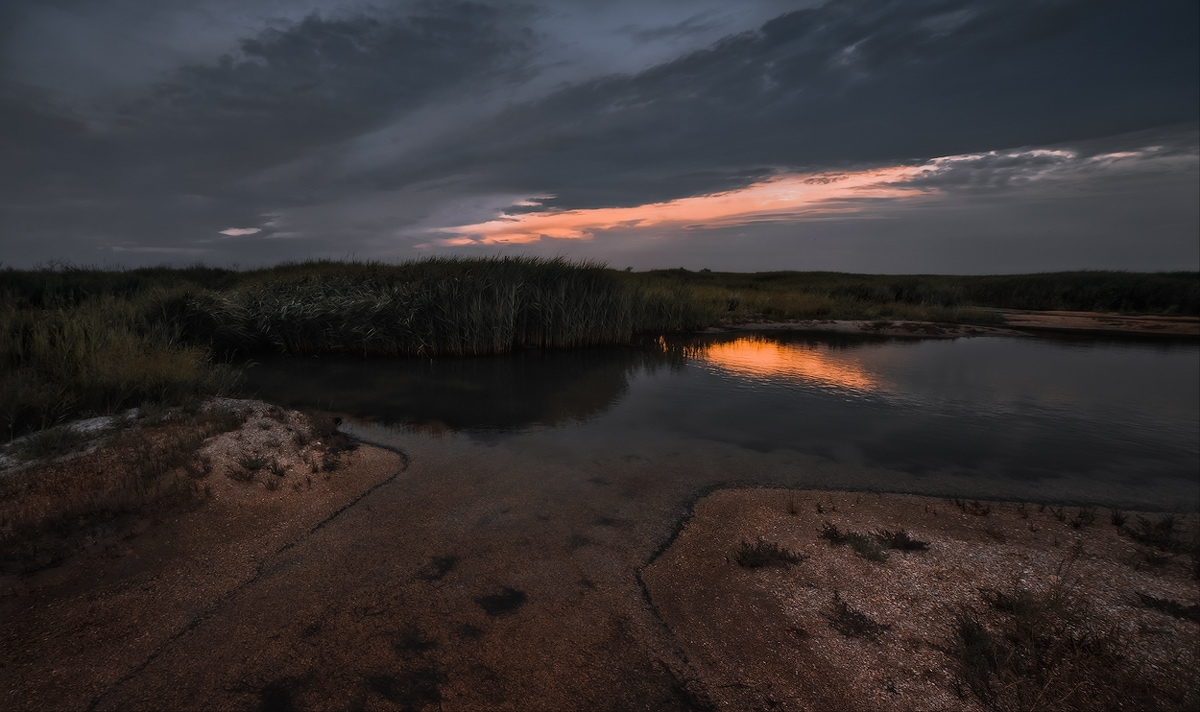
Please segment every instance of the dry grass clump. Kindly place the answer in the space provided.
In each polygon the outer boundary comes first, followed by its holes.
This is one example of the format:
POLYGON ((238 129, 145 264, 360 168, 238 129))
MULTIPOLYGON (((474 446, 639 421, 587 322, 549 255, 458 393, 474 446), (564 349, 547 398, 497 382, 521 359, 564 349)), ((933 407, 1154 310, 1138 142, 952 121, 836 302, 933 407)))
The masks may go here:
POLYGON ((68 426, 59 426, 38 432, 26 438, 14 447, 15 454, 22 460, 34 460, 51 458, 67 454, 78 449, 88 441, 87 434, 68 426))
POLYGON ((160 513, 170 508, 195 504, 205 496, 199 481, 212 470, 211 462, 198 453, 204 441, 212 435, 237 428, 243 421, 238 414, 219 410, 197 413, 115 434, 103 448, 73 458, 36 465, 17 474, 0 477, 0 563, 25 569, 37 569, 56 564, 86 544, 89 538, 119 529, 122 517, 151 511, 160 513))
POLYGON ((735 554, 735 559, 739 566, 746 568, 761 568, 774 565, 787 566, 803 562, 807 557, 783 548, 775 543, 760 540, 753 545, 743 540, 735 554))
MULTIPOLYGON (((962 610, 954 615, 952 640, 946 651, 958 666, 959 680, 992 710, 1194 709, 1200 698, 1194 685, 1200 681, 1195 674, 1191 681, 1163 679, 1163 673, 1128 654, 1119 630, 1100 624, 1084 594, 1060 580, 1040 593, 1019 586, 1004 590, 984 589, 985 611, 962 610)), ((1151 607, 1160 604, 1175 616, 1173 604, 1155 599, 1151 607)))
POLYGON ((826 521, 817 537, 826 540, 832 545, 848 545, 861 557, 871 561, 884 562, 890 557, 887 550, 892 549, 904 551, 926 551, 929 547, 928 542, 915 539, 905 530, 882 530, 868 534, 851 531, 843 531, 831 522, 826 521))
POLYGON ((846 637, 861 638, 877 642, 882 634, 891 628, 891 624, 881 624, 862 612, 852 607, 841 597, 840 592, 835 590, 830 611, 825 616, 831 627, 846 637))

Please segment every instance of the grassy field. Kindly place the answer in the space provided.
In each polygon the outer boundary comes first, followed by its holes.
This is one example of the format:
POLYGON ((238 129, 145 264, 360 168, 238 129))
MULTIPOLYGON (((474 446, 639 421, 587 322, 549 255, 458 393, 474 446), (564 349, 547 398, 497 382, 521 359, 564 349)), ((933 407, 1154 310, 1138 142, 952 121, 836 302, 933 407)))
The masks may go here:
POLYGON ((628 275, 642 287, 670 293, 681 293, 715 311, 728 310, 733 317, 779 319, 830 318, 855 319, 910 319, 962 323, 994 323, 999 319, 990 309, 1064 310, 1167 315, 1200 315, 1200 274, 1189 272, 1167 273, 1083 272, 973 276, 919 275, 869 275, 823 272, 724 273, 707 271, 659 270, 628 275))
POLYGON ((31 270, 0 269, 0 429, 9 439, 84 414, 109 413, 147 403, 175 405, 236 388, 237 372, 223 365, 231 355, 270 352, 301 354, 340 353, 398 356, 486 355, 530 348, 553 348, 626 343, 639 334, 695 330, 720 323, 803 318, 904 319, 987 324, 1000 320, 990 308, 1061 309, 1200 315, 1200 275, 1193 273, 1148 274, 1089 272, 1006 276, 893 276, 786 272, 747 274, 667 270, 638 273, 614 271, 598 264, 523 258, 436 259, 398 264, 316 261, 243 271, 205 267, 110 270, 57 266, 31 270))

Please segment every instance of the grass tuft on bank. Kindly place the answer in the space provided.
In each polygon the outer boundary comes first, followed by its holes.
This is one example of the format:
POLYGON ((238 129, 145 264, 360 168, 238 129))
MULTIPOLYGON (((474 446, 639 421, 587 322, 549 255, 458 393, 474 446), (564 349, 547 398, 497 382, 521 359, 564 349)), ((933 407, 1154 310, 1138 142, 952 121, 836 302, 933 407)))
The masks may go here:
POLYGON ((208 437, 240 427, 245 419, 241 414, 221 409, 188 414, 180 412, 173 418, 143 425, 136 431, 120 431, 109 436, 103 447, 62 461, 47 462, 0 478, 0 568, 15 565, 21 570, 30 571, 56 565, 94 539, 120 529, 123 518, 153 510, 191 506, 207 496, 199 482, 211 471, 211 464, 198 452, 208 437))

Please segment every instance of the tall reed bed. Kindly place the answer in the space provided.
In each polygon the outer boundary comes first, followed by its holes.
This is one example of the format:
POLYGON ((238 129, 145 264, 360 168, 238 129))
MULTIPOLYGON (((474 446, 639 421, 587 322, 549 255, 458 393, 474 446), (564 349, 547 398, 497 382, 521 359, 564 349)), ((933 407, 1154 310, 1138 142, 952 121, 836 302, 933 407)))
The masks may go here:
POLYGON ((167 309, 176 313, 189 338, 211 344, 218 349, 249 352, 264 350, 298 354, 341 352, 394 356, 405 355, 431 356, 496 354, 524 348, 550 348, 627 343, 635 333, 651 329, 684 329, 708 324, 710 316, 694 308, 688 292, 642 289, 602 265, 567 262, 561 259, 499 258, 482 260, 436 259, 393 266, 367 263, 304 263, 248 274, 244 283, 228 291, 179 294, 167 309))
POLYGON ((236 376, 230 369, 211 363, 207 348, 181 343, 177 326, 152 319, 139 304, 117 297, 103 296, 78 303, 36 308, 18 306, 12 298, 0 298, 0 429, 10 438, 32 430, 46 428, 75 415, 110 413, 148 402, 177 403, 231 388, 236 376))

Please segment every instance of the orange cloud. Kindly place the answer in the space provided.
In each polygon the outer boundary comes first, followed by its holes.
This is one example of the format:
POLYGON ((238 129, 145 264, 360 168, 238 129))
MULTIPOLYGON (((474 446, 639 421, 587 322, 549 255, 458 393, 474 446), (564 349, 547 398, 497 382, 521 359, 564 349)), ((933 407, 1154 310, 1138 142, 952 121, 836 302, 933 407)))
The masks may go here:
POLYGON ((716 227, 759 222, 789 221, 838 214, 851 214, 862 209, 852 201, 867 199, 896 199, 922 197, 930 190, 899 185, 921 174, 925 168, 896 166, 859 172, 780 175, 739 190, 630 207, 565 210, 501 215, 496 219, 476 224, 443 228, 438 231, 455 235, 438 242, 443 245, 527 243, 543 239, 590 239, 595 232, 620 228, 673 227, 677 228, 716 227))

